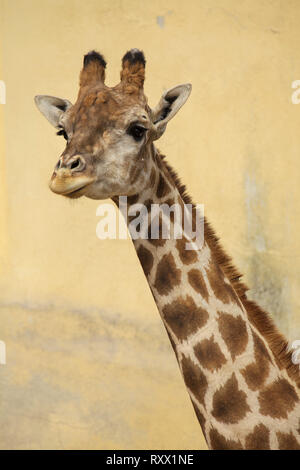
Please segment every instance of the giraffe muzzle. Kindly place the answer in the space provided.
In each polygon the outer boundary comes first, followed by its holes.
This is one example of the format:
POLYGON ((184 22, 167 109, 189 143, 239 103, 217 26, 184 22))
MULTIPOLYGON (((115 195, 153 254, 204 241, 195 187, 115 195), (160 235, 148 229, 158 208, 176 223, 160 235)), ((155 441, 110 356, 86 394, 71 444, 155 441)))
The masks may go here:
POLYGON ((53 174, 49 183, 49 187, 51 191, 57 194, 64 195, 69 195, 77 193, 81 195, 81 191, 93 182, 94 182, 94 178, 84 175, 74 173, 70 168, 63 167, 54 170, 53 174))

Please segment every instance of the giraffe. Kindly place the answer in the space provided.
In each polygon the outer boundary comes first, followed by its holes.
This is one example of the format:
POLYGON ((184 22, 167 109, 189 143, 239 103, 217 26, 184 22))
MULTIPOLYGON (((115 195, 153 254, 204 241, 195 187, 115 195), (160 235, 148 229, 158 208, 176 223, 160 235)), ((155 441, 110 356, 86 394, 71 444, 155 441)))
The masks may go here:
MULTIPOLYGON (((159 212, 157 223, 160 231, 158 238, 142 237, 133 240, 137 254, 171 343, 197 418, 210 449, 300 449, 300 378, 298 366, 292 362, 287 342, 277 329, 269 315, 246 297, 247 288, 240 280, 241 275, 233 266, 230 258, 226 255, 209 223, 204 218, 204 239, 201 246, 195 245, 193 238, 184 233, 182 238, 161 236, 166 218, 159 212), (192 249, 185 249, 188 242, 192 244, 192 249)), ((188 99, 191 91, 191 84, 180 85, 165 91, 154 110, 149 107, 143 88, 145 76, 145 58, 142 51, 133 48, 123 56, 120 83, 113 87, 105 86, 106 61, 99 52, 92 51, 85 55, 80 75, 78 96, 74 106, 70 101, 46 95, 35 96, 36 106, 66 140, 66 147, 54 169, 49 185, 54 193, 73 199, 85 196, 92 199, 111 199, 119 206, 119 196, 127 197, 129 209, 128 225, 138 203, 150 208, 154 204, 183 207, 192 202, 180 180, 153 143, 164 133, 168 123, 188 99)), ((151 234, 151 221, 147 212, 142 219, 147 235, 151 234)), ((197 211, 193 205, 192 220, 196 221, 197 211)))

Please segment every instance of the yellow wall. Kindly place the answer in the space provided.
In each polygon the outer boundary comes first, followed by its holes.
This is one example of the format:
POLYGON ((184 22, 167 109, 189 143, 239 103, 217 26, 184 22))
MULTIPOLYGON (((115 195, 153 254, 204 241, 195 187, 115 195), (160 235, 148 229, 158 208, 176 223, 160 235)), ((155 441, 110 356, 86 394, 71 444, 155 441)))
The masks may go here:
POLYGON ((96 201, 83 199, 75 204, 52 194, 47 187, 48 180, 64 144, 34 106, 33 95, 42 93, 75 99, 83 54, 93 48, 100 50, 108 60, 107 83, 113 85, 118 81, 121 56, 131 47, 143 48, 147 59, 146 91, 151 105, 155 105, 163 90, 183 82, 192 82, 193 88, 190 100, 170 125, 159 145, 186 182, 196 202, 204 203, 207 215, 262 305, 273 313, 278 324, 290 339, 300 338, 299 301, 300 257, 299 235, 300 225, 299 173, 300 169, 300 106, 291 103, 291 82, 300 78, 300 1, 234 0, 170 0, 145 2, 137 0, 0 0, 0 79, 6 80, 8 104, 0 105, 0 238, 0 340, 6 341, 7 365, 0 365, 0 448, 176 449, 206 448, 166 335, 130 241, 101 241, 96 238, 96 201))

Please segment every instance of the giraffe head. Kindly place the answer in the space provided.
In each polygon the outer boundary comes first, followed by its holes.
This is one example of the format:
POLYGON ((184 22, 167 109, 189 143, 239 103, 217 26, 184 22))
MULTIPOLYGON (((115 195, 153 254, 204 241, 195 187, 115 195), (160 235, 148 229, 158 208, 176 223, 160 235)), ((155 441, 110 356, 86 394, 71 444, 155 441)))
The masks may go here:
POLYGON ((95 51, 89 52, 84 58, 83 68, 80 74, 80 86, 77 100, 74 105, 67 100, 45 95, 35 96, 36 105, 42 113, 66 140, 66 147, 56 165, 49 184, 51 191, 71 198, 77 198, 84 195, 94 199, 102 199, 125 195, 129 196, 141 192, 148 182, 151 169, 149 150, 151 143, 163 134, 168 122, 187 100, 191 90, 191 84, 179 85, 165 92, 154 110, 149 107, 143 89, 145 74, 145 59, 143 53, 136 49, 132 49, 123 56, 120 83, 114 87, 108 87, 104 84, 106 63, 103 57, 95 51))

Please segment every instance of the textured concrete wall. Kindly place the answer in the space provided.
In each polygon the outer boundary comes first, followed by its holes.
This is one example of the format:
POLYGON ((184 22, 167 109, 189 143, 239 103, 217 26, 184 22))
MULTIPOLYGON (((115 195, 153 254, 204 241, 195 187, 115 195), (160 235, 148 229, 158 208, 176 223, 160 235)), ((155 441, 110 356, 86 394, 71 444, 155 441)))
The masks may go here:
POLYGON ((155 105, 164 89, 183 82, 192 82, 193 88, 191 98, 169 127, 159 146, 182 176, 196 202, 205 204, 206 214, 261 304, 273 313, 277 323, 290 339, 300 338, 299 301, 300 248, 299 243, 300 105, 291 104, 292 81, 300 78, 300 5, 298 1, 237 0, 171 0, 144 2, 136 0, 13 0, 0 0, 0 77, 7 85, 7 103, 0 106, 0 339, 6 343, 7 365, 0 365, 0 448, 104 448, 108 449, 157 448, 206 448, 174 356, 130 241, 100 241, 95 237, 97 201, 83 199, 74 204, 50 193, 47 183, 64 143, 34 107, 33 95, 43 93, 74 99, 77 92, 78 75, 84 53, 93 48, 102 51, 108 61, 107 82, 112 85, 118 82, 121 56, 131 47, 143 48, 147 59, 147 77, 145 87, 151 105, 155 105))

